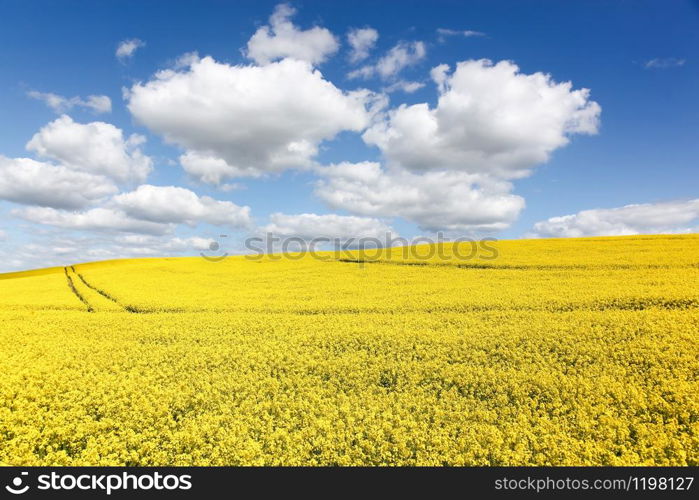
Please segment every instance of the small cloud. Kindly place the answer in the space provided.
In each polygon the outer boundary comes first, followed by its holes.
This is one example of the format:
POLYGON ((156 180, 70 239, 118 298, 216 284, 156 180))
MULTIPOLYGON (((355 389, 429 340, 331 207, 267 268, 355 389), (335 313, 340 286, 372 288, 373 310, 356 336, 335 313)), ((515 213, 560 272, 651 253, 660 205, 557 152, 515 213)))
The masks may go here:
POLYGON ((360 78, 367 79, 377 74, 383 80, 390 80, 396 78, 399 73, 407 67, 412 66, 423 60, 426 55, 426 47, 423 41, 416 41, 414 42, 400 42, 388 51, 384 56, 379 59, 375 65, 367 65, 348 73, 347 77, 351 79, 360 78))
POLYGON ((289 57, 309 62, 314 65, 320 65, 339 49, 339 42, 336 38, 328 29, 316 26, 306 30, 299 29, 290 19, 296 14, 296 9, 287 3, 283 3, 276 6, 269 20, 269 24, 259 28, 247 43, 247 50, 243 52, 248 58, 253 60, 260 65, 265 65, 277 60, 289 57))
POLYGON ((133 56, 136 50, 147 45, 141 40, 136 38, 124 40, 120 42, 115 53, 115 55, 120 62, 124 62, 133 56))
POLYGON ((91 95, 84 99, 80 97, 73 97, 69 98, 52 93, 44 93, 36 91, 30 91, 26 94, 31 98, 42 101, 55 112, 61 114, 75 107, 81 107, 89 109, 96 113, 107 113, 111 112, 112 106, 111 100, 108 96, 100 95, 91 95))
POLYGON ((649 69, 664 69, 676 67, 680 67, 684 65, 686 61, 685 59, 675 58, 656 58, 647 61, 643 64, 644 68, 649 69))
POLYGON ((368 65, 362 67, 355 70, 350 71, 346 76, 350 79, 355 79, 359 78, 366 79, 370 78, 374 75, 375 71, 375 67, 372 65, 368 65))
POLYGON ((246 188, 246 186, 242 184, 238 183, 227 183, 220 185, 219 188, 221 191, 228 192, 247 189, 246 188))
POLYGON ((413 93, 425 86, 425 84, 421 82, 400 80, 384 88, 385 92, 389 93, 397 91, 401 91, 407 93, 413 93))
POLYGON ((443 43, 447 37, 455 36, 459 36, 468 38, 473 37, 483 37, 487 35, 483 32, 474 30, 458 30, 443 28, 437 28, 438 39, 439 43, 443 43))
POLYGON ((368 57, 371 50, 374 46, 379 36, 378 32, 372 28, 364 28, 360 29, 351 29, 347 36, 347 40, 351 47, 351 52, 349 58, 351 63, 356 63, 365 59, 368 57))

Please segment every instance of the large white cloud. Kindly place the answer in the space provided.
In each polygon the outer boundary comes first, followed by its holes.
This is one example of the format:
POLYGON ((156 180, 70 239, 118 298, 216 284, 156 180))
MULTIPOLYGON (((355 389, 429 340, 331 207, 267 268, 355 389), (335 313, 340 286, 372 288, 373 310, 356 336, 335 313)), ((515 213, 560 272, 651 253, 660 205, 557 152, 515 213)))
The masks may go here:
POLYGON ((8 158, 0 155, 0 198, 17 203, 67 209, 75 209, 84 207, 93 202, 114 194, 117 190, 116 186, 107 178, 83 172, 74 171, 60 165, 55 165, 26 158, 8 158))
POLYGON ((325 238, 342 241, 359 238, 377 238, 383 241, 386 235, 392 232, 391 228, 383 222, 375 218, 351 216, 343 216, 334 214, 320 215, 309 213, 292 215, 280 213, 275 213, 270 216, 270 223, 262 228, 263 231, 284 237, 296 237, 305 240, 311 240, 315 238, 325 238))
POLYGON ((187 69, 160 71, 150 82, 134 85, 128 96, 128 107, 137 120, 169 141, 195 153, 185 157, 184 166, 203 180, 216 181, 243 173, 248 176, 253 173, 278 172, 288 168, 304 168, 310 166, 321 141, 330 139, 343 130, 361 131, 368 125, 372 114, 368 107, 380 103, 375 95, 367 91, 342 92, 306 62, 289 59, 263 66, 232 66, 206 58, 190 58, 187 69), (216 158, 223 160, 226 164, 210 161, 216 158), (201 158, 208 158, 209 168, 201 158))
POLYGON ((315 65, 320 64, 339 49, 339 43, 329 30, 317 26, 307 30, 299 30, 290 20, 297 10, 287 4, 279 4, 275 9, 269 20, 270 25, 260 27, 247 43, 247 56, 259 64, 267 64, 272 61, 288 57, 306 61, 315 65))
POLYGON ((378 163, 364 162, 359 164, 343 163, 317 169, 322 177, 316 185, 316 194, 330 206, 337 209, 343 209, 359 215, 388 217, 399 216, 416 223, 425 231, 447 230, 452 231, 487 232, 504 229, 512 223, 524 207, 524 201, 521 197, 510 194, 511 185, 507 182, 495 180, 491 178, 462 172, 430 172, 419 175, 400 169, 383 170, 378 163))
POLYGON ((107 176, 121 183, 144 181, 152 168, 152 160, 141 151, 140 146, 145 140, 142 136, 134 134, 125 139, 122 130, 109 123, 101 122, 94 122, 83 124, 75 122, 67 115, 63 115, 39 130, 26 145, 27 149, 34 152, 40 157, 54 160, 74 170, 107 176))
POLYGON ((657 203, 627 205, 619 208, 603 209, 594 209, 581 211, 576 214, 554 217, 534 224, 533 231, 529 236, 542 237, 563 237, 612 236, 642 234, 687 233, 699 231, 699 198, 687 201, 676 201, 657 203))
POLYGON ((522 74, 514 63, 503 61, 493 65, 489 60, 471 60, 458 63, 454 72, 449 75, 446 64, 433 68, 432 75, 440 91, 437 107, 432 109, 427 103, 402 105, 388 114, 385 120, 372 126, 363 136, 366 143, 378 146, 390 165, 396 165, 418 172, 434 170, 453 170, 472 173, 486 173, 504 178, 516 178, 526 175, 531 168, 548 160, 552 151, 567 144, 569 135, 577 133, 593 134, 597 131, 600 106, 589 99, 588 89, 572 90, 571 82, 557 83, 544 73, 522 74))
POLYGON ((251 224, 249 207, 241 207, 229 201, 218 201, 206 196, 199 197, 196 193, 184 188, 172 186, 163 186, 141 185, 134 191, 115 196, 113 200, 114 205, 131 217, 142 220, 159 223, 168 223, 187 224, 193 226, 201 222, 232 227, 245 227, 251 224))

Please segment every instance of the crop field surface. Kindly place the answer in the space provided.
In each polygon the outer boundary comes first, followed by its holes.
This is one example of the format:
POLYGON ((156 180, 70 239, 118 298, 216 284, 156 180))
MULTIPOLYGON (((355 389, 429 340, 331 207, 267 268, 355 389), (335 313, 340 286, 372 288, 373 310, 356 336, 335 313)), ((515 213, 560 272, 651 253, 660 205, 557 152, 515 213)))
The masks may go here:
POLYGON ((699 235, 656 236, 489 242, 491 250, 480 249, 469 259, 470 244, 412 248, 299 256, 231 257, 215 263, 199 258, 136 259, 85 264, 0 276, 0 465, 699 465, 699 235))

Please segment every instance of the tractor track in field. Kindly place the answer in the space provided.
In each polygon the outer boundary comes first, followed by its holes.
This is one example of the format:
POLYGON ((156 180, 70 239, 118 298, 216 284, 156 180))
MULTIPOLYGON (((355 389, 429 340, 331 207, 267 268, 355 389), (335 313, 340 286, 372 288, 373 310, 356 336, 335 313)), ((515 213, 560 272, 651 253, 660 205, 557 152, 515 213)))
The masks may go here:
POLYGON ((93 285, 86 280, 83 275, 77 272, 74 266, 69 266, 64 268, 69 287, 74 295, 86 306, 88 312, 93 312, 105 310, 117 311, 123 311, 131 313, 139 313, 144 312, 132 307, 121 304, 118 300, 107 292, 93 285), (101 307, 96 305, 100 302, 108 307, 101 307), (92 299, 88 296, 93 293, 92 299))
POLYGON ((126 310, 126 307, 119 303, 117 299, 110 295, 106 292, 96 287, 85 280, 84 276, 76 271, 74 266, 70 266, 74 274, 77 275, 80 280, 89 288, 93 290, 101 295, 107 299, 122 307, 126 310))
POLYGON ((94 310, 90 304, 87 300, 77 289, 73 280, 68 271, 68 267, 65 267, 64 270, 67 280, 68 285, 71 291, 86 307, 88 312, 94 312, 94 310))

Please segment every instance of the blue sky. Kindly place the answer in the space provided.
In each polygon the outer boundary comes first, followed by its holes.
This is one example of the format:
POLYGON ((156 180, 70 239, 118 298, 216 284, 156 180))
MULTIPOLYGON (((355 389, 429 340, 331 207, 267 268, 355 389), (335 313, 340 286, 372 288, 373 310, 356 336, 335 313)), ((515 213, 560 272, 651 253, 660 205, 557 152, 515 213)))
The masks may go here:
POLYGON ((698 218, 699 99, 699 5, 695 2, 444 1, 440 2, 292 2, 276 13, 293 38, 278 34, 270 18, 279 2, 74 2, 4 1, 0 23, 0 187, 0 271, 135 255, 197 254, 222 232, 234 252, 246 236, 270 230, 283 236, 328 236, 344 238, 377 234, 389 227, 407 237, 444 231, 451 235, 486 235, 504 238, 697 231, 698 218), (309 67, 289 65, 290 74, 265 91, 278 106, 270 113, 263 95, 249 99, 228 91, 225 85, 265 85, 273 66, 300 60, 309 67), (79 147, 90 141, 112 140, 119 129, 125 154, 102 165, 79 147), (327 103, 316 102, 295 111, 295 96, 309 88, 312 73, 320 70, 327 103), (349 31, 371 28, 377 36, 364 58, 353 62, 349 31), (439 104, 440 91, 431 69, 447 63, 449 103, 439 104), (284 148, 298 140, 315 151, 260 158, 281 143, 284 148), (197 123, 194 103, 206 101, 211 108, 210 130, 197 123), (348 93, 361 88, 372 92, 358 109, 350 109, 348 93), (156 89, 154 73, 167 69, 182 76, 156 89), (115 53, 121 41, 140 40, 132 54, 118 58, 115 53), (209 69, 227 75, 210 86, 205 79, 205 56, 211 56, 209 69), (89 96, 108 96, 110 112, 86 104, 89 96), (85 201, 76 202, 65 185, 74 182, 74 189, 93 189, 85 201), (394 114, 403 103, 406 110, 426 106, 416 118, 394 114), (188 151, 196 158, 188 172, 180 162, 188 151), (258 45, 248 44, 259 29, 269 29, 258 45), (213 161, 227 173, 212 182, 213 161), (557 97, 536 102, 539 95, 558 88, 557 97), (418 151, 425 133, 434 133, 426 150, 418 151), (551 75, 548 81, 525 80, 536 73, 551 75), (47 106, 49 93, 68 100, 47 106), (438 132, 424 130, 432 117, 438 124, 438 132), (181 56, 195 52, 199 58, 182 63, 181 56), (30 175, 52 180, 39 187, 30 175), (314 116, 326 128, 312 132, 314 116), (79 128, 95 121, 112 127, 79 128), (371 181, 350 181, 358 171, 371 181), (234 69, 264 68, 259 75, 234 69), (573 84, 566 93, 556 86, 566 82, 573 84), (64 187, 53 191, 53 176, 64 187), (582 102, 579 93, 580 88, 590 90, 582 102), (185 84, 188 94, 173 95, 185 84), (457 62, 473 62, 456 71, 457 62), (395 87, 413 85, 410 93, 395 87), (365 76, 350 76, 365 67, 365 76))

